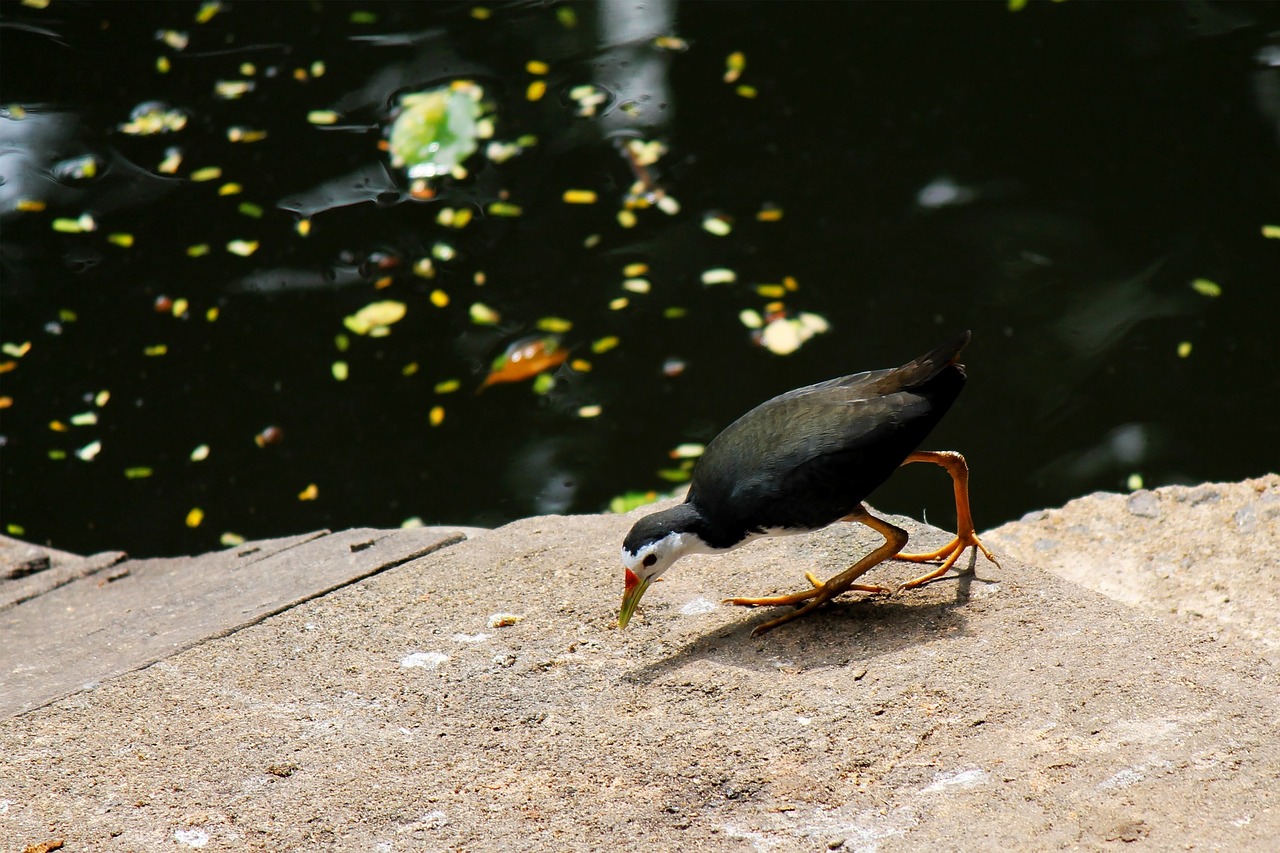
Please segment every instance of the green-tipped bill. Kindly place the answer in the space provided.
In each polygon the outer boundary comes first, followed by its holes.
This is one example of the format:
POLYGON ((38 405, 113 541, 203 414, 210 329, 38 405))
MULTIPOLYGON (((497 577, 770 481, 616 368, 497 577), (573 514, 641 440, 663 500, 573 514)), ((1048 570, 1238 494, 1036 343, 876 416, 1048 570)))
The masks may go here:
POLYGON ((619 628, 625 628, 632 616, 638 604, 651 582, 651 577, 642 580, 629 569, 625 569, 625 588, 618 622, 619 628))

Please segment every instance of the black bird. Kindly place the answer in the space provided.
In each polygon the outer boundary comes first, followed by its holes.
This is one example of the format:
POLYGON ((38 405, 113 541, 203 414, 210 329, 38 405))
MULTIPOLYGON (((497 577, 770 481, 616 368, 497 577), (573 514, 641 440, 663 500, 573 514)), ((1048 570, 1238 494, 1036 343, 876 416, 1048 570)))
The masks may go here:
POLYGON ((885 536, 886 543, 825 583, 806 572, 811 588, 786 596, 728 599, 726 603, 742 605, 804 605, 756 628, 757 635, 808 613, 849 589, 886 594, 898 591, 854 583, 867 570, 890 558, 920 562, 943 560, 934 570, 902 585, 897 590, 919 586, 946 573, 969 546, 996 562, 977 537, 968 502, 968 466, 960 453, 915 450, 956 400, 967 378, 958 356, 971 337, 967 330, 901 367, 854 374, 790 391, 761 404, 735 421, 708 445, 694 472, 685 502, 638 520, 624 541, 625 590, 618 622, 624 628, 649 585, 679 558, 690 553, 723 553, 757 538, 818 530, 840 520, 861 522, 885 536), (928 554, 901 554, 908 532, 869 513, 862 502, 901 465, 924 461, 944 467, 952 477, 957 511, 957 535, 948 545, 928 554))

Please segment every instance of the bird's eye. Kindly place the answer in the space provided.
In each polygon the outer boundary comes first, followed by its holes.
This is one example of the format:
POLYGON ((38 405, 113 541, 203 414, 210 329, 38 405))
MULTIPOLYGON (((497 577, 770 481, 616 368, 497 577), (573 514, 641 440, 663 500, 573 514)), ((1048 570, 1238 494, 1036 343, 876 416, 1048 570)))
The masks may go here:
POLYGON ((642 562, 645 567, 650 567, 654 565, 657 561, 657 557, 653 554, 649 554, 644 558, 642 562))

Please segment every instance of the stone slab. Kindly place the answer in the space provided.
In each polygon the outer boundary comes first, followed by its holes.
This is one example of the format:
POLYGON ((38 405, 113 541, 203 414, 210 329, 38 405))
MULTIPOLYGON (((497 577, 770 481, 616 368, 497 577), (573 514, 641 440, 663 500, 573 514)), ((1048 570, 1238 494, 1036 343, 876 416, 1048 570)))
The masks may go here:
MULTIPOLYGON (((370 577, 122 677, 0 723, 0 830, 11 848, 57 838, 75 850, 460 850, 587 851, 644 847, 659 850, 1270 850, 1280 835, 1280 686, 1269 662, 1176 621, 1161 620, 1006 556, 1000 569, 979 562, 979 579, 948 580, 889 599, 853 596, 758 639, 749 631, 770 614, 720 605, 722 597, 803 588, 802 571, 832 574, 877 544, 873 532, 843 524, 814 535, 759 541, 724 557, 689 557, 651 589, 627 632, 614 626, 622 586, 617 546, 635 515, 527 519, 370 577)), ((901 582, 919 567, 892 563, 874 571, 870 582, 901 582)), ((924 551, 947 535, 897 518, 924 551)))
POLYGON ((194 558, 132 560, 116 565, 110 573, 84 576, 0 612, 0 715, 32 709, 75 690, 95 688, 102 681, 148 665, 212 637, 223 636, 311 598, 462 539, 462 533, 424 528, 399 531, 350 530, 338 534, 316 533, 250 543, 194 558))
POLYGON ((124 552, 114 551, 83 557, 54 549, 25 542, 0 535, 0 612, 78 579, 95 573, 124 561, 127 556, 124 552))
POLYGON ((1062 508, 1039 511, 986 533, 988 544, 1114 599, 1213 633, 1224 642, 1239 644, 1280 666, 1280 499, 1280 475, 1271 474, 1237 483, 1207 483, 1192 487, 1171 486, 1124 495, 1097 493, 1071 501, 1062 508))

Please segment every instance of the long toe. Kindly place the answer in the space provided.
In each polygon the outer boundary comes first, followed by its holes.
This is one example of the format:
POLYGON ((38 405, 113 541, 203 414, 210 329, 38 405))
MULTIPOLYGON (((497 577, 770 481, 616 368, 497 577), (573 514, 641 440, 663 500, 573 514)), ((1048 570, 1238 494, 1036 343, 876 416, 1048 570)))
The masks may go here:
MULTIPOLYGON (((919 555, 898 555, 898 559, 903 559, 923 562, 938 559, 944 560, 939 567, 928 573, 902 584, 896 591, 918 587, 928 583, 946 574, 956 563, 965 550, 973 547, 975 563, 977 552, 981 552, 987 560, 999 567, 998 562, 988 549, 981 542, 975 532, 958 535, 951 543, 935 552, 919 555)), ((961 573, 973 572, 972 565, 961 573)))

